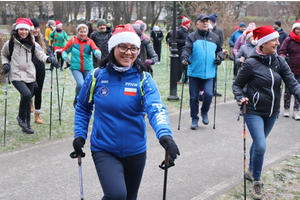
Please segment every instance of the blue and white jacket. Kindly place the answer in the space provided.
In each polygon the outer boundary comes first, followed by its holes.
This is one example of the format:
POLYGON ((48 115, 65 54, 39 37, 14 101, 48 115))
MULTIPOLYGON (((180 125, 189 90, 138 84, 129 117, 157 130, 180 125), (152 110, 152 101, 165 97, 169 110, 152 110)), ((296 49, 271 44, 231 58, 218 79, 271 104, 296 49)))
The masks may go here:
POLYGON ((102 151, 111 153, 117 157, 125 157, 138 154, 146 151, 146 123, 144 117, 146 112, 150 123, 154 130, 158 139, 166 135, 172 136, 167 110, 161 100, 157 86, 149 73, 145 73, 144 79, 142 82, 139 77, 144 73, 140 74, 135 67, 127 71, 122 73, 115 71, 112 67, 109 74, 107 68, 101 69, 97 78, 92 101, 88 104, 90 92, 93 69, 86 78, 77 99, 77 105, 75 111, 75 121, 74 128, 75 138, 80 136, 86 139, 87 137, 89 121, 93 110, 95 107, 93 127, 91 135, 91 151, 102 151), (143 86, 140 87, 140 80, 143 86))
POLYGON ((186 42, 181 55, 181 60, 187 59, 192 63, 188 67, 187 75, 193 77, 197 78, 206 79, 214 78, 215 76, 216 65, 214 63, 217 53, 222 60, 223 56, 219 36, 212 32, 208 31, 202 31, 198 29, 192 33, 187 36, 186 42))

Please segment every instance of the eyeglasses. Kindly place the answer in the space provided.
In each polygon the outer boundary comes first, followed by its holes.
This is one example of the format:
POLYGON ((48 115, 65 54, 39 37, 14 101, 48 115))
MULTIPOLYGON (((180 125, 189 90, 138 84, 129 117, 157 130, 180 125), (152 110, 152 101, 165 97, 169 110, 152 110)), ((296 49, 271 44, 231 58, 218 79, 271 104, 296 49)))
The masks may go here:
POLYGON ((119 45, 118 46, 119 52, 122 53, 126 53, 129 49, 132 54, 137 54, 139 50, 139 48, 135 47, 128 48, 127 46, 119 45))

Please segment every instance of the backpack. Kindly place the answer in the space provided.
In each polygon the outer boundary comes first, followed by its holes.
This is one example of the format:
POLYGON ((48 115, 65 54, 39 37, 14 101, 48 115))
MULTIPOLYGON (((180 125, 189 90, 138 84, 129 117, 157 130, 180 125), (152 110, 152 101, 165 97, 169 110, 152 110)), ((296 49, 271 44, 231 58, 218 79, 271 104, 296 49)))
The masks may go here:
MULTIPOLYGON (((94 93, 94 91, 96 83, 97 78, 101 69, 99 68, 95 69, 92 73, 92 82, 90 92, 89 99, 88 103, 90 103, 92 100, 94 93)), ((144 74, 140 76, 140 85, 141 97, 145 96, 144 95, 144 93, 142 87, 144 81, 146 76, 144 71, 141 73, 144 74)), ((141 99, 141 104, 143 104, 142 100, 141 99)))
MULTIPOLYGON (((9 43, 9 50, 10 54, 8 58, 10 62, 11 60, 11 59, 14 49, 14 42, 10 40, 9 43)), ((34 44, 31 48, 32 58, 32 63, 33 61, 35 49, 35 45, 34 44)))

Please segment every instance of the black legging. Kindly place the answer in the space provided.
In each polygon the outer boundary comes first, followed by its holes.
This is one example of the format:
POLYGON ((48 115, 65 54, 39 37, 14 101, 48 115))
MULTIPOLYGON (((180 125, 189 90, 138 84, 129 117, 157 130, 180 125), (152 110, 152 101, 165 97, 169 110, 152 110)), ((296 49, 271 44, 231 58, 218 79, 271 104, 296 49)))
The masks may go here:
POLYGON ((34 84, 34 90, 33 94, 34 98, 34 103, 36 111, 41 109, 42 95, 42 91, 45 77, 45 66, 44 68, 40 68, 36 69, 36 84, 34 84))
POLYGON ((121 199, 132 200, 136 200, 137 198, 138 191, 142 177, 145 164, 146 160, 146 152, 139 154, 131 156, 118 158, 113 155, 109 153, 103 152, 97 152, 93 151, 92 155, 96 169, 103 191, 104 195, 102 200, 115 199, 113 200, 121 199))
POLYGON ((61 52, 58 52, 56 53, 57 61, 60 62, 61 66, 62 69, 64 62, 64 60, 62 58, 61 52))
POLYGON ((155 44, 154 46, 153 44, 154 50, 158 56, 158 62, 160 62, 161 58, 161 44, 155 44))
POLYGON ((31 108, 30 103, 34 87, 34 83, 36 82, 28 83, 26 83, 22 81, 12 81, 12 83, 17 90, 18 90, 21 95, 20 103, 19 108, 19 116, 22 120, 26 119, 28 128, 30 127, 30 123, 31 111, 30 113, 31 108))

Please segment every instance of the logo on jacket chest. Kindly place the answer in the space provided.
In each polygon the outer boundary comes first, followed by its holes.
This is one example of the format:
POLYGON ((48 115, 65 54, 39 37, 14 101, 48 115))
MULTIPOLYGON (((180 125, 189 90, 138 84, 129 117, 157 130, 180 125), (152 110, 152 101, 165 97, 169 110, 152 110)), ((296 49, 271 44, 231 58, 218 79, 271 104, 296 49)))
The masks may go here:
POLYGON ((101 96, 107 96, 109 94, 109 90, 108 87, 101 87, 100 90, 100 92, 99 92, 101 96))
POLYGON ((138 83, 135 83, 125 82, 125 86, 136 87, 138 86, 138 83))

